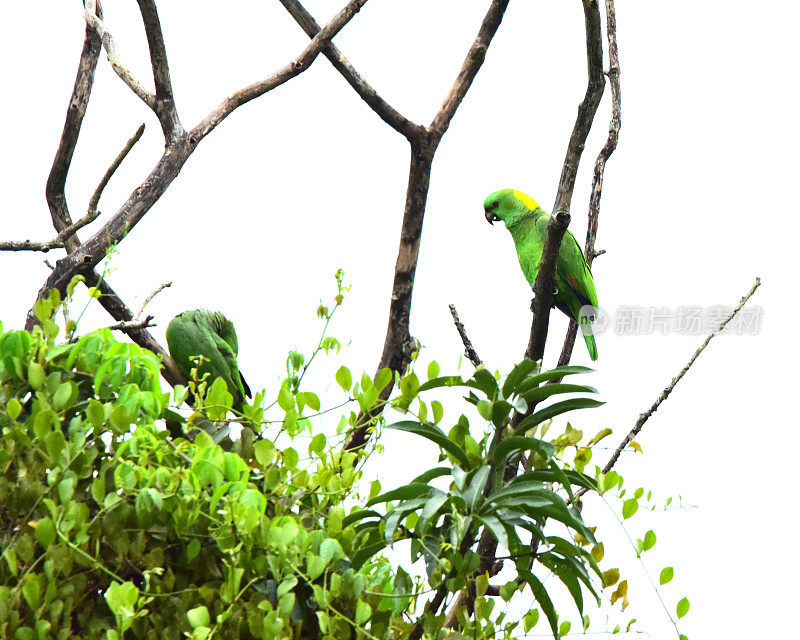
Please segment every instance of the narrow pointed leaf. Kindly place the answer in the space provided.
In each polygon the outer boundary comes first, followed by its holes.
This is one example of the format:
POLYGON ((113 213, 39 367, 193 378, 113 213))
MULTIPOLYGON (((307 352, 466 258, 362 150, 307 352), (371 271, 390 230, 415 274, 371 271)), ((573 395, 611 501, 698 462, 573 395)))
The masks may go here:
POLYGON ((514 433, 522 434, 531 429, 539 424, 556 416, 570 411, 587 408, 593 408, 605 404, 604 402, 589 398, 576 398, 556 403, 538 411, 523 420, 516 429, 514 433))
POLYGON ((387 428, 410 432, 428 439, 437 444, 455 458, 466 468, 470 467, 469 460, 465 451, 454 442, 448 438, 442 430, 437 427, 413 421, 402 421, 387 426, 387 428))

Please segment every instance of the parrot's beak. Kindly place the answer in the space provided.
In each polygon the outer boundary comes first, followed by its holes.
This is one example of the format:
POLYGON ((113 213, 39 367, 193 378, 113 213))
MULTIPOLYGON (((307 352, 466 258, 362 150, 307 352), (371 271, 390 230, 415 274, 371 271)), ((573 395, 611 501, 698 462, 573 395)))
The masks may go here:
POLYGON ((493 209, 486 207, 485 210, 485 216, 487 221, 491 224, 495 221, 501 220, 495 213, 493 209))

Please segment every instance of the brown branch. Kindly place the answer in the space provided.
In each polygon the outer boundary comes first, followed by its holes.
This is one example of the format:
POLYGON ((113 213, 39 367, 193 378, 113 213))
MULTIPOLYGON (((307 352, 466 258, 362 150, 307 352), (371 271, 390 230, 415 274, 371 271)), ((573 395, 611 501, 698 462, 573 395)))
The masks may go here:
MULTIPOLYGON (((604 90, 602 35, 599 8, 596 0, 583 0, 586 37, 588 80, 585 96, 579 107, 574 127, 570 137, 552 216, 548 223, 545 241, 536 280, 533 287, 534 297, 532 304, 532 324, 526 356, 535 361, 542 360, 548 330, 550 309, 553 305, 554 281, 556 262, 562 239, 570 220, 570 206, 581 156, 604 90)), ((490 572, 493 576, 501 569, 501 563, 496 558, 498 541, 488 530, 484 530, 477 547, 480 558, 478 573, 490 572)), ((517 474, 520 460, 515 458, 505 469, 504 480, 509 481, 517 474)), ((535 403, 530 403, 526 414, 515 414, 511 425, 517 425, 535 410, 535 403)), ((452 622, 455 618, 455 609, 451 608, 448 618, 452 622)), ((464 599, 458 598, 453 606, 457 608, 464 599)), ((495 435, 496 442, 502 437, 499 431, 495 435)), ((466 606, 471 607, 472 602, 468 598, 466 606)))
POLYGON ((560 179, 553 213, 557 215, 562 212, 570 213, 571 200, 583 150, 604 90, 605 80, 603 72, 603 55, 601 19, 597 0, 582 0, 585 20, 588 81, 584 98, 578 109, 578 114, 569 141, 560 179))
POLYGON ((534 297, 531 305, 532 315, 532 322, 527 349, 525 355, 535 362, 542 360, 548 332, 550 310, 554 303, 555 275, 557 259, 563 237, 569 224, 570 216, 566 210, 551 216, 548 223, 543 251, 540 260, 538 273, 533 288, 534 297))
POLYGON ((464 326, 461 322, 454 304, 450 304, 449 307, 455 326, 460 336, 465 349, 465 355, 476 368, 482 365, 482 362, 475 349, 466 333, 464 326))
POLYGON ((85 17, 88 27, 96 33, 107 53, 107 57, 114 71, 131 90, 138 97, 151 109, 155 110, 155 95, 141 85, 117 56, 112 35, 106 29, 103 21, 101 9, 98 0, 86 0, 85 17))
POLYGON ((133 147, 141 138, 145 129, 145 124, 143 123, 129 140, 110 166, 101 180, 90 199, 88 210, 88 215, 93 215, 96 217, 99 201, 105 188, 113 175, 119 167, 133 147))
POLYGON ((228 97, 193 129, 190 134, 191 145, 196 145, 236 109, 246 103, 281 85, 306 70, 332 39, 361 9, 368 0, 351 0, 322 30, 318 32, 300 55, 294 60, 272 75, 265 79, 247 86, 228 97))
POLYGON ((162 29, 154 0, 137 0, 144 25, 149 51, 156 90, 153 108, 160 122, 165 139, 169 142, 183 133, 183 129, 181 125, 175 105, 162 29))
MULTIPOLYGON (((33 242, 29 240, 18 242, 0 242, 0 251, 19 251, 23 250, 47 252, 56 248, 65 248, 69 240, 78 230, 94 221, 100 214, 97 208, 98 203, 104 189, 115 172, 136 142, 140 139, 144 129, 144 124, 139 129, 129 141, 106 172, 90 200, 88 211, 86 215, 78 221, 70 224, 62 229, 54 239, 44 242, 33 242)), ((61 221, 69 218, 65 199, 55 198, 62 203, 53 219, 61 221)))
MULTIPOLYGON (((648 410, 641 414, 634 426, 621 442, 612 455, 610 459, 601 472, 608 473, 614 466, 622 452, 641 430, 646 422, 659 407, 669 396, 677 385, 715 336, 719 334, 747 303, 761 283, 760 278, 756 278, 755 283, 749 291, 741 300, 739 304, 723 322, 709 335, 695 352, 680 372, 662 392, 648 410)), ((575 496, 581 495, 586 492, 582 488, 575 496)))
POLYGON ((537 362, 543 357, 549 322, 549 315, 553 302, 555 264, 563 235, 570 220, 571 201, 582 153, 604 90, 602 31, 600 13, 597 0, 583 0, 585 25, 588 80, 585 96, 579 106, 578 113, 568 145, 552 215, 548 224, 544 250, 541 257, 537 279, 534 285, 533 318, 526 356, 537 362))
MULTIPOLYGON (((81 246, 74 229, 68 207, 65 194, 66 181, 91 93, 95 71, 101 48, 101 37, 90 23, 86 26, 84 42, 73 92, 71 97, 61 138, 47 182, 45 194, 54 227, 60 233, 66 231, 65 248, 71 252, 81 246)), ((122 321, 134 319, 129 309, 108 284, 92 269, 85 274, 87 285, 99 288, 101 295, 99 302, 115 319, 122 321)), ((167 366, 165 378, 172 384, 183 379, 182 375, 157 343, 147 331, 132 334, 137 343, 165 357, 167 366)), ((93 195, 89 210, 95 209, 103 188, 113 172, 110 168, 93 195)), ((102 17, 101 7, 95 1, 86 5, 96 17, 102 17)), ((138 137, 138 132, 126 147, 132 147, 138 137)), ((117 165, 125 154, 124 150, 112 166, 117 165)), ((31 313, 25 326, 32 329, 31 313)))
MULTIPOLYGON (((226 117, 241 105, 304 71, 317 56, 330 39, 349 21, 367 0, 351 0, 315 38, 295 61, 266 80, 239 91, 225 101, 195 128, 190 136, 180 132, 167 136, 168 142, 163 155, 147 177, 112 217, 97 233, 56 263, 56 267, 38 293, 37 299, 46 296, 49 289, 56 288, 63 294, 67 285, 74 275, 81 274, 87 276, 104 257, 109 247, 120 242, 133 228, 158 200, 178 174, 198 143, 226 117)), ((31 329, 37 320, 31 309, 26 320, 26 328, 31 329)), ((113 316, 119 320, 127 320, 132 318, 113 316)))
MULTIPOLYGON (((358 72, 347 59, 333 43, 329 43, 323 50, 323 54, 369 107, 387 124, 407 139, 416 135, 421 126, 412 122, 401 114, 378 94, 375 90, 358 72)), ((320 31, 320 27, 311 15, 298 0, 280 0, 281 3, 309 37, 313 38, 320 31)))
MULTIPOLYGON (((493 0, 485 16, 458 75, 442 106, 428 128, 412 129, 413 135, 408 137, 411 148, 411 157, 407 193, 391 297, 388 323, 383 350, 377 371, 387 367, 402 375, 410 362, 415 341, 411 335, 409 323, 414 282, 433 158, 437 148, 452 119, 483 63, 486 52, 501 22, 509 0, 493 0)), ((358 425, 351 433, 345 445, 348 450, 362 449, 367 440, 370 426, 377 415, 373 413, 359 415, 358 425)), ((382 390, 380 398, 386 401, 393 390, 393 381, 382 390)))
POLYGON ((153 298, 166 288, 171 287, 173 283, 171 281, 163 283, 146 298, 135 317, 138 319, 141 315, 147 305, 151 302, 153 298))
MULTIPOLYGON (((594 258, 605 253, 605 250, 595 250, 601 196, 606 163, 617 147, 621 125, 621 94, 619 57, 616 30, 616 20, 614 0, 605 0, 607 23, 607 35, 609 54, 609 70, 607 74, 611 85, 612 108, 607 139, 595 162, 589 209, 587 233, 584 251, 588 266, 591 267, 594 258)), ((557 365, 563 366, 569 363, 577 335, 578 324, 573 320, 570 324, 557 365)))
POLYGON ((129 333, 133 331, 138 331, 150 327, 158 326, 153 322, 154 316, 148 314, 144 320, 122 321, 106 327, 111 330, 117 330, 129 333))

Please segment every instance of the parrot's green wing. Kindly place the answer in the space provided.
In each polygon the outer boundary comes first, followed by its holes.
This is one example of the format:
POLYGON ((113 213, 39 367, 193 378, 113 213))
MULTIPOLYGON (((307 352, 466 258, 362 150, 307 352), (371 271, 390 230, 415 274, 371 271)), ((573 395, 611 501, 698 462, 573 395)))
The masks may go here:
MULTIPOLYGON (((489 195, 483 203, 487 221, 503 220, 514 241, 520 265, 528 283, 532 288, 537 278, 550 216, 542 210, 534 199, 517 190, 505 189, 489 195)), ((591 358, 595 361, 598 357, 596 344, 587 315, 594 319, 598 305, 593 278, 582 251, 572 233, 568 229, 564 235, 557 260, 555 279, 556 290, 554 301, 556 307, 579 324, 591 358), (592 311, 584 307, 592 307, 592 311)))
POLYGON ((219 376, 223 379, 234 398, 233 408, 240 412, 246 395, 250 398, 250 390, 238 370, 235 351, 228 342, 222 339, 218 333, 218 328, 222 320, 231 325, 230 329, 233 333, 234 347, 239 350, 232 324, 220 314, 201 309, 182 312, 169 323, 166 334, 170 355, 180 370, 189 378, 193 366, 192 357, 203 356, 204 360, 198 367, 199 376, 209 373, 209 385, 219 376))

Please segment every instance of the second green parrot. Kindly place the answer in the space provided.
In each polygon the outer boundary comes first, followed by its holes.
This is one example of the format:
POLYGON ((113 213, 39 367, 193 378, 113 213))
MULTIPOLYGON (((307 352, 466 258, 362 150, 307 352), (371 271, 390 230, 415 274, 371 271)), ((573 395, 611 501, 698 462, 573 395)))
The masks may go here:
MULTIPOLYGON (((484 203, 485 216, 488 222, 503 221, 513 238, 521 268, 529 284, 532 288, 538 274, 540 260, 543 252, 547 227, 550 217, 533 198, 520 191, 512 189, 504 189, 488 195, 484 203)), ((590 321, 596 317, 598 303, 593 278, 582 251, 573 235, 568 229, 564 235, 557 259, 555 278, 556 292, 554 302, 556 307, 579 324, 592 361, 598 358, 597 348, 590 321)))
POLYGON ((234 325, 221 312, 214 312, 203 309, 196 309, 183 312, 172 319, 167 327, 166 334, 170 355, 180 370, 188 377, 194 365, 191 358, 202 355, 204 359, 197 369, 200 377, 207 373, 209 387, 217 377, 223 378, 233 398, 233 409, 241 413, 245 397, 252 397, 250 388, 239 370, 237 361, 238 349, 238 341, 234 325))

